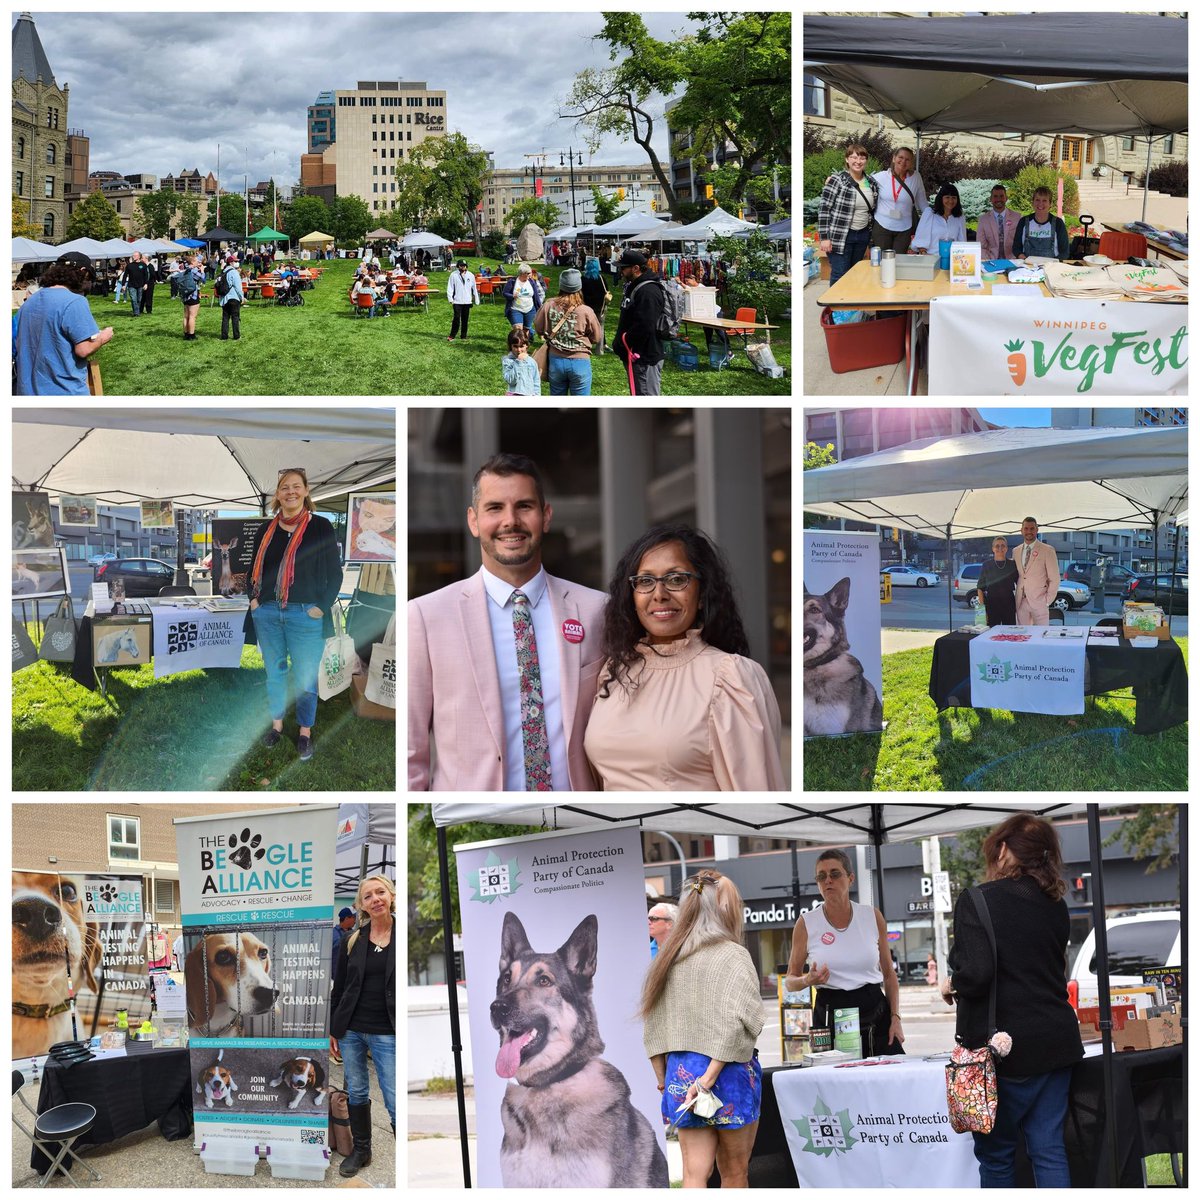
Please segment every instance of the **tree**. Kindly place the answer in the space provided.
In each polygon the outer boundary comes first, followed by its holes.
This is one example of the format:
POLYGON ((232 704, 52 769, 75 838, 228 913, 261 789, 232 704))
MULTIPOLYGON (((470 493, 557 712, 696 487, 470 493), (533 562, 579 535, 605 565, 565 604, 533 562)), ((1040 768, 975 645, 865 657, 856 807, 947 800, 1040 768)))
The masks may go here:
POLYGON ((410 228, 424 223, 431 229, 433 218, 440 216, 469 223, 476 246, 482 239, 480 207, 491 168, 487 154, 479 147, 468 142, 463 134, 455 132, 443 137, 430 137, 413 149, 407 161, 396 164, 395 175, 398 186, 394 209, 410 228))
POLYGON ((294 241, 314 231, 332 233, 328 226, 332 224, 328 207, 319 197, 304 196, 291 202, 282 218, 282 230, 294 241))
POLYGON ((40 240, 44 235, 43 230, 29 222, 27 215, 28 204, 15 195, 12 199, 12 237, 24 237, 34 240, 40 240))
POLYGON ((84 236, 101 241, 124 236, 124 230, 115 207, 97 190, 88 194, 76 207, 67 226, 64 239, 68 241, 84 236))
POLYGON ((468 226, 463 217, 456 217, 449 215, 439 214, 428 222, 427 230, 452 242, 461 241, 468 232, 468 226))
POLYGON ((137 232, 143 237, 158 238, 169 236, 179 201, 176 194, 169 190, 160 190, 139 197, 135 205, 134 225, 137 232))
POLYGON ((507 240, 505 234, 501 231, 493 230, 483 235, 482 244, 478 247, 480 256, 502 260, 507 252, 507 240))
POLYGON ((511 237, 517 237, 526 226, 531 224, 538 225, 545 233, 560 224, 561 218, 559 207, 547 198, 527 197, 513 205, 509 212, 510 232, 511 237))
POLYGON ((347 246, 360 244, 373 223, 371 213, 366 201, 356 195, 338 196, 330 208, 329 217, 332 227, 325 231, 334 235, 340 243, 347 246))
POLYGON ((600 225, 615 220, 629 210, 622 207, 622 202, 614 195, 606 198, 598 187, 594 185, 591 189, 594 207, 594 213, 593 224, 600 225))
POLYGON ((785 304, 789 293, 775 281, 778 270, 774 250, 768 238, 760 230, 753 230, 747 238, 729 236, 715 237, 710 240, 709 249, 719 254, 727 267, 726 286, 729 312, 741 307, 755 308, 758 318, 765 321, 772 308, 778 313, 780 304, 785 304))
MULTIPOLYGON (((766 163, 762 173, 743 180, 741 169, 733 164, 726 164, 708 172, 706 180, 713 185, 715 202, 736 216, 740 208, 750 209, 745 215, 745 219, 752 220, 759 213, 772 213, 774 220, 780 220, 787 215, 774 195, 774 164, 766 163)), ((790 178, 790 169, 783 168, 784 178, 790 178)))
POLYGON ((1120 839, 1136 860, 1152 859, 1146 870, 1147 874, 1177 864, 1179 851, 1178 804, 1145 804, 1138 806, 1120 822, 1119 826, 1104 842, 1107 847, 1120 839))
POLYGON ((983 843, 992 829, 987 826, 962 831, 955 835, 953 841, 942 840, 941 845, 941 868, 950 874, 952 890, 959 892, 984 882, 986 866, 982 851, 983 843))
POLYGON ((210 203, 204 226, 205 232, 210 232, 219 226, 237 234, 244 230, 246 221, 246 198, 242 195, 222 192, 210 203))
POLYGON ((200 203, 197 196, 189 194, 177 195, 178 211, 178 225, 179 235, 184 237, 193 238, 197 237, 200 217, 200 203))

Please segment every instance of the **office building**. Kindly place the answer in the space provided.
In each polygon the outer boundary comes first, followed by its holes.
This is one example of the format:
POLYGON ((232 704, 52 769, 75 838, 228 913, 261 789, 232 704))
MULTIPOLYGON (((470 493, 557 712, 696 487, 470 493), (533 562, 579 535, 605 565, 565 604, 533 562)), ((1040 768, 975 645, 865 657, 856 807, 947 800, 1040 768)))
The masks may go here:
POLYGON ((605 197, 614 197, 623 191, 622 209, 650 209, 653 205, 660 213, 667 210, 665 193, 649 164, 638 165, 594 165, 576 166, 574 170, 574 218, 572 214, 571 168, 547 165, 538 167, 536 181, 531 167, 500 168, 493 171, 486 184, 483 201, 483 231, 509 232, 508 214, 517 202, 537 196, 536 183, 542 184, 542 197, 555 203, 559 208, 563 224, 588 224, 595 220, 595 204, 591 189, 596 186, 605 197))

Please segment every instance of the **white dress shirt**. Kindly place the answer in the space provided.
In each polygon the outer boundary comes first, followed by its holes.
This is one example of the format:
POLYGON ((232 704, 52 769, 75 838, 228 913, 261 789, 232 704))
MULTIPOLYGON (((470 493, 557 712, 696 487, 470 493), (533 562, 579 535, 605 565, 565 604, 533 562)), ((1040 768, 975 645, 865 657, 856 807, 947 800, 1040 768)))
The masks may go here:
POLYGON ((928 206, 926 191, 921 177, 916 173, 904 180, 908 190, 900 186, 890 169, 878 172, 873 177, 879 188, 879 199, 874 217, 883 228, 896 232, 908 231, 912 227, 913 199, 916 200, 918 214, 928 206))
POLYGON ((502 700, 505 742, 505 791, 525 792, 524 748, 522 735, 520 681, 513 628, 512 593, 520 589, 528 598, 537 648, 554 791, 571 791, 563 716, 559 646, 561 633, 557 625, 548 593, 547 579, 543 568, 519 589, 491 574, 485 566, 481 570, 488 601, 488 613, 502 700))
POLYGON ((922 215, 911 242, 911 248, 923 248, 931 253, 938 253, 940 240, 967 241, 967 234, 964 217, 960 216, 945 217, 934 213, 933 208, 928 208, 922 215))

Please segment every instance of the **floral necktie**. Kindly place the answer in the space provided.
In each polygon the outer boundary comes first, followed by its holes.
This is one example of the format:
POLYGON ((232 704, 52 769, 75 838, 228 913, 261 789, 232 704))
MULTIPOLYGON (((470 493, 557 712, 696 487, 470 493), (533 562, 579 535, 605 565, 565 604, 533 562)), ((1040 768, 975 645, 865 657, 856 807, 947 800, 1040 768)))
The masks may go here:
POLYGON ((520 589, 512 593, 513 609, 513 624, 520 686, 522 738, 524 752, 525 786, 527 791, 553 791, 538 652, 528 598, 520 589))

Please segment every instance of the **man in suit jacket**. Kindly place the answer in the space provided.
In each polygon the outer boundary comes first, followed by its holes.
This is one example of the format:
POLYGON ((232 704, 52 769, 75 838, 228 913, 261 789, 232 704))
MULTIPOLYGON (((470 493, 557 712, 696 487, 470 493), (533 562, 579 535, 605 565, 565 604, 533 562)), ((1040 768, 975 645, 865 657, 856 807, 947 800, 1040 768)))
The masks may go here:
POLYGON ((1023 544, 1013 553, 1018 572, 1016 620, 1018 625, 1049 625, 1049 604, 1056 597, 1060 579, 1056 553, 1051 546, 1037 540, 1038 524, 1034 518, 1028 516, 1022 523, 1023 544))
POLYGON ((467 521, 471 534, 479 540, 484 564, 475 576, 409 602, 408 772, 409 790, 595 790, 596 783, 582 745, 601 666, 601 636, 606 594, 547 575, 541 564, 541 544, 553 516, 535 463, 521 455, 500 454, 487 461, 476 474, 467 521), (527 597, 536 648, 549 761, 548 777, 537 764, 526 779, 528 729, 524 727, 513 596, 518 589, 527 597))
POLYGON ((1013 238, 1021 214, 1007 208, 1007 192, 1003 184, 996 184, 991 191, 991 208, 980 215, 977 221, 977 240, 980 246, 983 261, 988 261, 1007 258, 1012 254, 1013 238))

